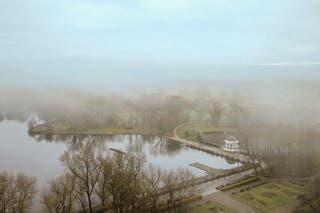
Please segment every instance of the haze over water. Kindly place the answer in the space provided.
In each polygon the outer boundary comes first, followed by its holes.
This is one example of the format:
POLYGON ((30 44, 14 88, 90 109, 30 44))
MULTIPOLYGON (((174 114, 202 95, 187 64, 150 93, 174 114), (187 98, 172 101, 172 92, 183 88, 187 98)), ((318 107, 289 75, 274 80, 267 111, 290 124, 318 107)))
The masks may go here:
MULTIPOLYGON (((238 129, 249 126, 247 134, 257 136, 252 139, 257 158, 252 162, 266 163, 274 175, 314 175, 319 169, 319 147, 317 143, 320 120, 320 0, 243 0, 239 1, 225 0, 58 0, 0 0, 0 121, 0 150, 0 172, 21 173, 36 177, 38 190, 32 211, 40 212, 40 196, 48 181, 66 172, 59 159, 66 150, 77 149, 78 144, 90 141, 91 137, 45 135, 32 137, 28 134, 28 123, 4 120, 4 113, 18 120, 34 113, 49 124, 53 121, 62 121, 66 131, 100 131, 106 129, 125 132, 137 128, 147 132, 152 130, 163 135, 170 135, 175 127, 186 122, 202 121, 215 131, 217 127, 238 129), (278 150, 289 150, 282 153, 278 150)), ((165 169, 188 168, 198 177, 205 173, 190 166, 190 163, 199 162, 214 168, 229 169, 241 165, 222 158, 155 137, 127 136, 101 137, 101 144, 124 151, 129 144, 137 144, 136 148, 145 152, 148 162, 165 169)), ((183 131, 184 136, 201 143, 203 131, 183 131)), ((244 144, 240 138, 240 147, 244 144)))

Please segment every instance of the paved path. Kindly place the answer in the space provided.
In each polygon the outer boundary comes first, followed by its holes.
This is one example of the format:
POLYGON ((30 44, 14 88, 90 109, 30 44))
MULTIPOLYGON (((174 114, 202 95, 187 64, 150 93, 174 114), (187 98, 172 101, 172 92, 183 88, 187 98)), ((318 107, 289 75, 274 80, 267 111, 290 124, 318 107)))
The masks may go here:
MULTIPOLYGON (((202 199, 191 204, 193 206, 204 204, 210 201, 216 201, 235 210, 240 213, 255 213, 260 212, 247 205, 236 200, 231 197, 231 191, 223 192, 216 190, 216 187, 221 185, 235 182, 244 178, 245 177, 254 173, 253 169, 241 172, 221 178, 216 179, 200 184, 195 187, 195 192, 202 195, 202 199)), ((219 148, 211 146, 196 142, 186 140, 179 137, 177 133, 178 129, 184 126, 193 124, 199 122, 190 122, 188 123, 180 124, 175 128, 173 132, 174 136, 169 138, 170 139, 181 143, 187 146, 207 152, 218 155, 227 157, 232 159, 237 160, 244 162, 248 160, 247 156, 240 153, 227 152, 219 148)))
MULTIPOLYGON (((262 182, 265 180, 260 180, 260 181, 248 184, 241 186, 225 191, 218 191, 216 190, 215 192, 211 191, 211 193, 201 193, 202 195, 202 199, 198 201, 191 203, 190 206, 191 207, 202 205, 207 203, 208 202, 215 201, 236 211, 236 212, 243 213, 260 213, 261 211, 252 207, 233 198, 232 195, 234 192, 238 192, 243 188, 244 188, 255 185, 260 183, 258 182, 262 182)), ((232 176, 230 176, 223 179, 219 181, 221 185, 224 181, 225 182, 234 181, 237 179, 236 175, 232 176)), ((239 179, 244 177, 241 176, 242 175, 246 175, 244 174, 240 174, 240 175, 239 179)), ((216 180, 217 184, 218 180, 216 180)), ((273 212, 276 213, 278 212, 273 212)))
POLYGON ((219 192, 219 190, 216 190, 216 187, 220 186, 220 185, 229 183, 233 183, 237 181, 242 179, 247 176, 253 174, 254 170, 252 169, 249 170, 241 172, 231 175, 221 178, 216 179, 200 184, 198 184, 195 188, 196 193, 200 194, 203 196, 204 196, 217 192, 219 192))
MULTIPOLYGON (((217 192, 216 187, 221 185, 223 184, 232 183, 242 179, 247 176, 253 174, 254 170, 253 169, 249 169, 249 170, 244 171, 231 175, 221 178, 212 178, 212 180, 206 181, 200 184, 196 184, 195 191, 199 194, 203 195, 203 196, 207 195, 211 193, 217 192)), ((177 130, 180 128, 184 126, 189 125, 196 123, 200 123, 197 121, 195 122, 191 122, 178 125, 173 131, 174 136, 169 139, 171 139, 177 141, 193 148, 199 149, 213 154, 217 154, 222 156, 226 156, 232 158, 236 160, 245 161, 247 160, 247 156, 244 155, 240 153, 232 153, 224 151, 219 148, 195 142, 182 139, 178 137, 177 130)), ((210 179, 211 175, 213 177, 217 174, 212 174, 203 177, 201 178, 206 178, 210 179)))
POLYGON ((187 122, 189 123, 184 123, 177 126, 173 131, 174 136, 173 137, 169 137, 169 139, 185 144, 187 146, 197 149, 214 154, 227 157, 236 160, 238 160, 243 162, 248 161, 248 157, 238 152, 228 152, 216 147, 211 146, 197 142, 187 140, 183 139, 178 136, 177 131, 180 128, 197 123, 200 123, 198 122, 187 122))

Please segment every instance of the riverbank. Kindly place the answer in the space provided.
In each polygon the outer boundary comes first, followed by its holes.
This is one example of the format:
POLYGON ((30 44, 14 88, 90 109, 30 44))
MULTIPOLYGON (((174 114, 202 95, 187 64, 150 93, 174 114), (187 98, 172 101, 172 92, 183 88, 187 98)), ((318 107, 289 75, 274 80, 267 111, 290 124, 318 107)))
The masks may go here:
POLYGON ((221 132, 226 133, 234 133, 238 131, 234 128, 230 127, 218 126, 211 125, 207 123, 198 121, 200 122, 192 122, 179 125, 177 129, 176 128, 176 133, 179 138, 191 141, 198 142, 202 142, 202 137, 204 134, 208 134, 221 133, 221 132))
MULTIPOLYGON (((206 126, 201 122, 192 122, 181 124, 176 127, 171 131, 165 132, 159 130, 148 126, 140 126, 132 128, 124 127, 113 127, 91 128, 82 128, 76 127, 65 121, 59 120, 49 121, 34 127, 29 128, 29 134, 41 134, 64 135, 132 135, 159 136, 163 136, 167 138, 184 144, 192 148, 206 152, 211 154, 216 155, 227 158, 234 161, 239 161, 243 163, 247 161, 247 157, 240 153, 233 153, 227 152, 217 147, 200 143, 193 140, 187 140, 180 137, 179 132, 183 131, 187 128, 192 128, 202 132, 207 131, 214 131, 210 126, 206 126)), ((214 126, 215 130, 218 129, 214 126)))
MULTIPOLYGON (((66 121, 58 120, 48 121, 42 124, 29 128, 29 133, 34 134, 44 134, 67 135, 75 135, 73 134, 82 135, 117 135, 134 134, 138 135, 161 136, 165 136, 169 137, 174 136, 173 129, 166 131, 162 131, 156 128, 148 126, 126 127, 127 126, 97 127, 83 127, 81 128, 66 121)), ((234 128, 226 127, 220 127, 212 126, 202 122, 191 122, 186 124, 178 125, 179 128, 176 128, 176 134, 179 138, 195 142, 200 142, 198 137, 198 135, 207 134, 211 132, 221 132, 219 131, 232 132, 236 130, 234 128)))
POLYGON ((111 127, 89 128, 79 128, 72 125, 65 121, 58 120, 54 121, 50 121, 30 128, 29 131, 30 134, 43 134, 66 135, 121 135, 134 134, 138 135, 159 136, 172 136, 172 132, 164 132, 152 127, 146 126, 140 126, 131 128, 127 127, 111 127))

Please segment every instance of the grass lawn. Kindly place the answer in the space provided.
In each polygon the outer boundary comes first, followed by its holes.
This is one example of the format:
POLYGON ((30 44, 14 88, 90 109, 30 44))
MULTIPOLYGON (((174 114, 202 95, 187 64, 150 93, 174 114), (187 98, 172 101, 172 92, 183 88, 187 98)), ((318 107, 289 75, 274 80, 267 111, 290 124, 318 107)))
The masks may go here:
POLYGON ((240 201, 256 208, 264 212, 270 211, 274 208, 285 205, 287 203, 292 200, 297 199, 297 196, 303 194, 305 191, 305 187, 303 186, 291 183, 287 182, 283 183, 274 182, 270 183, 266 183, 233 195, 234 198, 240 201))
POLYGON ((215 201, 208 203, 196 208, 192 209, 191 213, 235 213, 237 212, 217 202, 213 202, 215 201))
POLYGON ((225 131, 230 132, 234 132, 235 130, 234 128, 226 127, 219 127, 210 125, 203 123, 197 123, 188 125, 182 127, 177 130, 177 133, 179 137, 184 139, 193 141, 198 142, 199 142, 199 136, 197 135, 201 135, 204 133, 211 133, 225 131))
POLYGON ((170 133, 165 133, 153 128, 146 126, 142 126, 133 128, 117 127, 113 127, 91 128, 74 128, 69 124, 67 122, 61 121, 52 121, 47 123, 34 127, 29 130, 31 133, 40 134, 94 134, 127 134, 131 134, 152 135, 170 135, 170 133))
MULTIPOLYGON (((306 204, 304 205, 303 205, 297 208, 298 213, 299 212, 302 212, 311 213, 315 211, 307 204, 306 204)), ((315 208, 319 207, 318 201, 315 199, 311 201, 313 207, 315 208)))

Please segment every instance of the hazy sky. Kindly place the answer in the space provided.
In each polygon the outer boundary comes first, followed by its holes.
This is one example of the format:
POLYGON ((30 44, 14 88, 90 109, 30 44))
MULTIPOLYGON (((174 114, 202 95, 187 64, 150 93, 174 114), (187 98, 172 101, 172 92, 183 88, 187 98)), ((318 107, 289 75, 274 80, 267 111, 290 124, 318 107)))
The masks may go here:
POLYGON ((294 75, 299 78, 302 72, 310 71, 315 74, 320 68, 320 0, 314 0, 194 0, 54 0, 0 0, 0 78, 8 84, 33 83, 48 85, 111 85, 155 83, 170 82, 181 80, 217 79, 225 77, 246 78, 253 75, 274 75, 289 76, 294 75))

